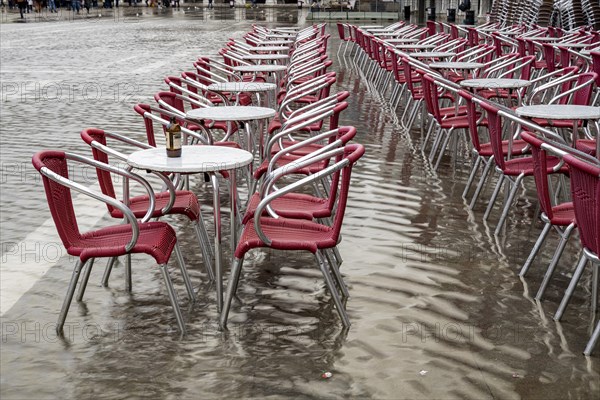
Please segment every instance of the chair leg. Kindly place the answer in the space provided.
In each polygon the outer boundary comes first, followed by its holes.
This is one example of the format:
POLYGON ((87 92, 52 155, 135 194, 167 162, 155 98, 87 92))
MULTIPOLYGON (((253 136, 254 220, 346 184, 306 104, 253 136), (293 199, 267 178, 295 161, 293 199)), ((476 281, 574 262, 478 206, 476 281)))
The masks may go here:
MULTIPOLYGON (((349 298, 349 292, 347 287, 340 272, 337 264, 327 251, 326 249, 322 251, 317 253, 317 254, 321 253, 320 256, 322 262, 327 262, 340 289, 343 298, 349 298), (325 259, 322 257, 325 256, 325 259)), ((316 256, 319 258, 319 255, 316 256)))
POLYGON ((331 295, 340 317, 344 326, 348 327, 351 325, 347 314, 336 288, 332 277, 331 276, 325 263, 318 262, 319 267, 324 277, 326 284, 331 295))
POLYGON ((571 280, 563 298, 553 318, 557 321, 561 319, 579 280, 588 261, 586 256, 583 252, 580 259, 578 264, 571 280))
POLYGON ((341 266, 343 262, 343 259, 337 247, 338 246, 336 246, 331 249, 336 260, 337 260, 338 266, 342 267, 341 266))
POLYGON ((495 189, 488 203, 488 205, 484 214, 484 220, 488 221, 487 220, 495 203, 497 197, 502 186, 505 176, 501 173, 499 178, 495 189))
POLYGON ((194 302, 196 298, 194 289, 187 271, 182 253, 180 248, 179 243, 176 243, 174 249, 178 265, 180 269, 188 294, 190 302, 194 302))
POLYGON ((82 280, 79 286, 78 293, 76 297, 76 301, 80 302, 83 298, 87 285, 89 278, 94 262, 95 258, 90 258, 86 263, 83 268, 84 271, 82 280))
POLYGON ((529 255, 526 261, 519 272, 519 276, 524 277, 527 273, 534 259, 546 238, 552 226, 550 223, 546 223, 536 242, 529 255))
POLYGON ((478 156, 480 155, 475 155, 475 158, 472 165, 468 180, 463 191, 462 196, 462 197, 466 199, 466 197, 474 180, 474 178, 478 170, 481 163, 482 157, 478 156))
POLYGON ((170 301, 178 324, 181 334, 184 335, 186 334, 186 329, 183 317, 177 300, 177 296, 167 268, 166 264, 160 265, 160 269, 164 279, 170 301))
POLYGON ((584 355, 589 356, 591 355, 597 342, 600 337, 600 321, 598 321, 591 337, 587 344, 583 353, 584 355))
POLYGON ((59 316, 56 329, 58 336, 62 335, 64 325, 68 312, 75 290, 83 264, 81 260, 78 260, 72 273, 71 279, 68 287, 67 291, 59 316))
POLYGON ((481 192, 489 174, 494 163, 493 155, 491 157, 484 161, 485 165, 484 169, 481 176, 475 191, 469 205, 469 209, 473 209, 476 202, 481 192))
POLYGON ((565 230, 561 236, 561 239, 552 259, 548 267, 542 282, 535 297, 537 300, 541 300, 549 282, 552 276, 564 249, 567 243, 570 236, 571 231, 575 228, 576 224, 572 223, 564 229, 565 230))
POLYGON ((595 315, 596 313, 597 308, 598 290, 598 285, 599 271, 598 264, 594 262, 592 264, 592 302, 591 306, 592 314, 595 315))
POLYGON ((421 151, 425 151, 427 144, 435 126, 435 120, 434 118, 430 118, 430 122, 429 122, 427 131, 426 135, 421 144, 421 151))
POLYGON ((437 170, 442 159, 446 149, 448 145, 448 143, 451 137, 455 139, 456 139, 456 135, 452 135, 453 129, 454 128, 450 128, 447 132, 447 135, 445 140, 440 150, 438 158, 434 167, 434 170, 438 171, 437 170))
POLYGON ((129 292, 133 291, 132 290, 132 280, 131 259, 131 254, 128 254, 124 257, 126 257, 125 271, 125 276, 126 290, 129 292))
POLYGON ((206 230, 200 216, 199 221, 194 222, 193 224, 200 246, 202 254, 204 266, 210 281, 214 281, 214 275, 212 263, 212 256, 207 248, 210 247, 210 243, 206 235, 206 230))
POLYGON ((229 280, 224 301, 223 308, 221 312, 220 321, 220 325, 221 329, 226 329, 228 316, 230 309, 231 303, 237 289, 239 278, 240 278, 243 261, 243 259, 234 258, 232 265, 231 271, 231 275, 229 280))
MULTIPOLYGON (((503 211, 499 220, 496 228, 494 234, 497 235, 499 234, 501 229, 504 224, 511 207, 513 201, 520 184, 524 176, 525 175, 521 173, 516 179, 507 199, 503 211)), ((510 182, 510 180, 507 181, 510 182)))
POLYGON ((111 257, 108 261, 103 275, 101 283, 103 287, 108 287, 108 281, 110 277, 112 270, 114 264, 117 259, 117 257, 111 257))
POLYGON ((431 163, 435 157, 435 155, 440 144, 447 133, 448 132, 444 129, 438 126, 438 130, 437 131, 428 156, 428 159, 431 163))

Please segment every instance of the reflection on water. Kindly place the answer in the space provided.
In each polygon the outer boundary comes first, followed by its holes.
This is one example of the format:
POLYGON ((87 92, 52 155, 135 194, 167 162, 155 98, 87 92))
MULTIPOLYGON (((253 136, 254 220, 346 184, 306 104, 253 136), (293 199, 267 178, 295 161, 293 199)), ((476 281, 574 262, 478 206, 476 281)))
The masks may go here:
MULTIPOLYGON (((357 141, 365 144, 368 151, 354 171, 352 191, 340 248, 344 261, 342 269, 352 293, 347 306, 353 326, 344 333, 311 254, 252 251, 247 257, 239 292, 242 303, 233 305, 229 332, 218 332, 213 291, 202 273, 201 258, 191 249, 185 256, 193 280, 201 289, 196 304, 185 304, 189 337, 180 341, 158 269, 144 256, 134 256, 134 292, 125 293, 122 264, 115 268, 109 288, 99 287, 102 263, 93 272, 84 302, 72 305, 63 339, 55 337, 54 324, 73 263, 65 256, 2 318, 2 398, 172 398, 321 397, 344 398, 598 398, 598 355, 586 360, 581 353, 589 334, 589 276, 579 288, 561 325, 550 319, 569 279, 568 273, 578 254, 575 240, 566 250, 561 271, 548 289, 546 301, 538 305, 531 296, 541 280, 544 260, 549 260, 556 238, 550 239, 525 281, 515 275, 540 230, 539 224, 531 223, 535 207, 531 191, 527 192, 510 218, 506 235, 499 244, 482 221, 482 207, 469 212, 461 196, 468 166, 445 163, 435 175, 420 152, 420 132, 405 132, 396 126, 382 102, 368 91, 356 71, 342 68, 336 58, 334 68, 339 71, 337 89, 353 92, 341 122, 358 127, 357 141), (322 372, 332 372, 331 379, 322 379, 322 372)), ((88 154, 77 133, 87 125, 129 133, 142 140, 143 125, 130 106, 139 101, 150 102, 152 94, 163 87, 162 77, 184 71, 199 54, 214 54, 227 38, 239 35, 250 27, 249 23, 199 23, 192 19, 155 18, 134 24, 102 23, 62 23, 2 27, 2 82, 17 83, 17 93, 3 92, 0 154, 3 165, 21 169, 2 180, 2 241, 21 239, 49 217, 39 182, 34 183, 28 158, 40 147, 58 147, 88 154), (70 40, 55 40, 68 34, 70 40)), ((181 219, 172 219, 185 249, 198 248, 191 228, 181 219)), ((197 180, 192 184, 203 204, 210 204, 211 191, 197 180)), ((182 283, 174 273, 182 300, 182 283)), ((340 42, 332 39, 332 55, 340 42)))

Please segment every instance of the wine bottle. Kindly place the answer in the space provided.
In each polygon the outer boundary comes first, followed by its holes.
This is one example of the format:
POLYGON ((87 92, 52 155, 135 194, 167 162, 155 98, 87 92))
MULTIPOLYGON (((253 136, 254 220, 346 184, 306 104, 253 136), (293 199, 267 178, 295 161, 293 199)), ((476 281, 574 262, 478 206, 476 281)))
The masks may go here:
POLYGON ((166 129, 166 149, 168 157, 180 157, 182 153, 181 136, 181 130, 180 126, 176 121, 175 117, 171 117, 170 122, 166 129))

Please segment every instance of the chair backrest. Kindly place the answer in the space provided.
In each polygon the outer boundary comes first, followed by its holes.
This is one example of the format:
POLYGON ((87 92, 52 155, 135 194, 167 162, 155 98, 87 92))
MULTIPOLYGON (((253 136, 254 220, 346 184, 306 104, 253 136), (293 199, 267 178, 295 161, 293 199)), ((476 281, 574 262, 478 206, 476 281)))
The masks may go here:
MULTIPOLYGON (((332 226, 333 230, 331 239, 333 244, 338 242, 347 204, 352 169, 356 162, 364 155, 365 149, 361 144, 347 144, 341 149, 336 149, 313 158, 305 158, 305 164, 309 165, 320 160, 335 157, 335 163, 331 164, 317 175, 309 176, 298 181, 290 186, 297 188, 324 177, 332 175, 332 186, 335 183, 336 190, 330 196, 330 200, 337 198, 337 204, 335 208, 335 213, 332 226), (341 171, 339 174, 335 173, 341 171)), ((257 208, 254 219, 254 225, 259 237, 266 237, 260 226, 260 221, 262 212, 269 203, 276 197, 271 194, 262 201, 257 208)), ((287 173, 293 173, 295 169, 305 166, 298 163, 283 167, 287 173)), ((281 194, 288 190, 285 188, 281 188, 281 194)))
POLYGON ((572 199, 581 242, 584 247, 596 255, 600 255, 600 166, 589 163, 571 154, 566 154, 563 159, 568 164, 570 172, 570 179, 572 199))
MULTIPOLYGON (((185 114, 185 110, 184 103, 180 96, 172 92, 166 92, 162 91, 155 94, 154 97, 155 101, 159 104, 160 108, 164 108, 167 110, 175 111, 176 110, 184 114, 185 114)), ((188 122, 182 118, 177 118, 177 123, 181 126, 188 126, 188 122)), ((161 118, 168 120, 170 119, 170 115, 165 114, 161 114, 161 118)), ((166 134, 166 128, 167 127, 163 126, 164 133, 166 134)))
POLYGON ((404 76, 406 80, 407 87, 413 99, 416 99, 416 92, 415 90, 416 86, 415 84, 421 82, 417 79, 415 79, 415 75, 411 73, 414 68, 406 57, 403 57, 402 59, 404 71, 404 76))
POLYGON ((503 130, 502 123, 502 119, 498 113, 501 110, 491 102, 479 102, 481 108, 485 110, 487 115, 490 143, 494 156, 494 160, 497 166, 503 171, 505 170, 505 156, 503 152, 502 135, 503 130))
POLYGON ((465 90, 459 90, 458 93, 465 101, 465 105, 467 109, 467 114, 469 126, 469 131, 471 142, 475 150, 479 153, 481 149, 481 142, 479 136, 477 121, 478 116, 476 110, 475 104, 472 99, 473 99, 473 95, 469 92, 465 90))
POLYGON ((592 72, 586 72, 588 73, 583 73, 565 80, 563 83, 559 94, 550 100, 550 103, 581 105, 589 105, 595 81, 598 77, 596 73, 592 72))
POLYGON ((553 213, 552 204, 550 196, 550 189, 548 183, 547 164, 548 166, 548 154, 542 147, 543 141, 530 132, 522 131, 520 135, 523 140, 531 146, 531 151, 534 167, 534 176, 536 188, 536 192, 539 202, 541 210, 551 220, 554 218, 553 213))
POLYGON ((439 98, 436 85, 435 84, 435 80, 433 77, 421 70, 417 69, 417 73, 422 76, 422 81, 423 95, 425 102, 426 107, 429 113, 439 122, 441 122, 441 116, 439 108, 439 98))
MULTIPOLYGON (((63 244, 67 250, 74 246, 81 237, 75 213, 70 189, 64 185, 53 180, 42 174, 42 178, 48 204, 51 214, 59 235, 63 244)), ((33 165, 40 173, 45 168, 66 179, 69 179, 69 169, 65 153, 61 151, 48 150, 36 153, 31 160, 33 165)))
POLYGON ((135 105, 134 106, 134 111, 143 117, 144 121, 146 135, 148 144, 153 147, 156 147, 156 141, 153 122, 152 119, 147 117, 146 113, 152 114, 151 106, 147 104, 140 103, 135 105))
POLYGON ((557 68, 556 59, 556 53, 553 45, 549 43, 542 43, 544 59, 546 62, 546 68, 548 72, 552 72, 557 68))
POLYGON ((595 51, 597 52, 591 52, 591 56, 592 60, 591 67, 592 71, 596 73, 597 74, 596 85, 599 89, 600 87, 600 51, 595 51))
MULTIPOLYGON (((94 128, 85 128, 80 134, 83 141, 89 145, 92 149, 93 158, 96 160, 106 164, 109 164, 108 154, 93 147, 92 144, 94 141, 106 146, 107 144, 106 135, 103 130, 94 128)), ((116 198, 113 182, 110 172, 97 168, 96 172, 102 193, 113 198, 116 198)), ((107 204, 108 210, 111 214, 116 210, 109 204, 107 204)))
POLYGON ((339 37, 339 39, 343 41, 347 40, 345 32, 345 27, 348 25, 340 22, 337 22, 337 29, 339 37))

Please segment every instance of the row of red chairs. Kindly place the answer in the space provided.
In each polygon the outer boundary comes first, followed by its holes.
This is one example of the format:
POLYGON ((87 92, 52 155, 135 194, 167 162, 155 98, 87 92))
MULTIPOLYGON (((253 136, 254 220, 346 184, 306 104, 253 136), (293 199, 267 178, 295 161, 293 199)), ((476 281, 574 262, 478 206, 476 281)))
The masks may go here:
MULTIPOLYGON (((106 286, 117 256, 126 256, 126 278, 128 291, 132 285, 130 254, 144 253, 152 256, 160 266, 178 325, 182 335, 187 331, 167 265, 174 251, 191 302, 196 298, 173 227, 166 222, 150 221, 168 215, 183 215, 191 222, 196 233, 209 279, 214 279, 212 260, 215 255, 202 219, 201 206, 195 193, 184 188, 187 179, 175 174, 156 173, 157 178, 166 190, 157 191, 137 172, 117 168, 115 163, 127 161, 128 152, 160 146, 164 139, 155 128, 157 124, 165 130, 172 116, 181 126, 186 145, 210 145, 240 147, 241 125, 204 120, 200 123, 188 119, 185 111, 199 107, 217 107, 235 102, 243 106, 256 103, 251 93, 216 95, 207 89, 208 84, 232 80, 245 82, 268 81, 270 76, 258 74, 233 74, 232 66, 246 62, 236 54, 245 47, 232 40, 221 53, 223 61, 203 56, 194 62, 195 70, 164 78, 169 90, 159 92, 153 97, 157 104, 137 104, 133 109, 143 118, 146 143, 135 140, 129 136, 94 128, 84 129, 81 133, 82 140, 91 147, 93 159, 64 151, 47 150, 36 153, 31 162, 42 175, 50 211, 67 252, 78 257, 58 320, 57 332, 61 333, 76 288, 79 282, 78 301, 82 300, 95 258, 109 257, 102 282, 106 286), (124 220, 123 224, 80 233, 73 205, 72 190, 105 202, 111 217, 124 220), (100 188, 99 192, 78 184, 68 172, 71 163, 81 163, 95 167, 100 188), (123 200, 118 200, 113 178, 114 174, 121 175, 127 182, 123 200), (147 193, 139 196, 129 196, 129 181, 139 183, 147 193)), ((326 54, 328 36, 321 25, 298 30, 284 28, 271 30, 257 25, 245 37, 245 46, 260 46, 277 41, 272 37, 291 37, 289 53, 290 61, 284 75, 278 80, 277 115, 270 123, 258 150, 258 166, 249 178, 249 199, 244 215, 240 218, 241 234, 234 250, 234 258, 220 325, 226 327, 231 301, 236 292, 245 254, 250 250, 264 247, 283 250, 306 250, 313 253, 344 325, 349 326, 350 322, 341 299, 349 294, 339 270, 342 260, 337 248, 347 202, 352 168, 364 153, 364 147, 351 142, 357 132, 354 127, 339 125, 340 115, 347 107, 348 92, 330 93, 336 75, 326 70, 332 65, 326 54), (312 186, 316 191, 314 196, 297 191, 312 186), (290 183, 286 184, 286 179, 299 176, 290 183)), ((228 171, 221 171, 222 178, 229 179, 228 171)))
MULTIPOLYGON (((338 31, 342 44, 359 53, 353 59, 359 73, 367 76, 371 90, 385 98, 390 87, 389 105, 394 112, 400 103, 405 104, 399 123, 408 131, 417 123, 426 133, 422 141, 422 151, 429 147, 429 158, 435 170, 439 167, 449 143, 453 143, 454 157, 459 157, 460 141, 473 156, 472 167, 463 195, 467 196, 479 170, 484 167, 468 208, 473 208, 493 168, 499 177, 483 217, 488 220, 501 189, 506 186, 510 188, 494 234, 500 235, 517 193, 525 178, 534 177, 544 227, 520 273, 525 275, 552 226, 559 233, 561 240, 548 267, 536 298, 541 299, 551 279, 571 232, 577 228, 583 250, 580 262, 555 317, 560 319, 587 261, 591 261, 596 272, 600 250, 600 203, 596 199, 600 193, 600 164, 595 156, 596 138, 578 139, 573 148, 555 131, 572 127, 574 122, 565 120, 521 119, 514 112, 515 104, 555 104, 598 105, 600 53, 592 50, 600 45, 600 35, 596 31, 582 30, 565 33, 555 42, 549 40, 538 46, 542 39, 557 32, 539 27, 529 31, 521 27, 495 28, 493 24, 465 29, 449 24, 449 29, 431 22, 425 34, 416 27, 403 26, 404 31, 391 30, 389 36, 346 24, 338 24, 338 31), (480 67, 467 73, 457 70, 444 73, 418 57, 421 49, 439 52, 452 49, 452 61, 475 61, 480 67), (462 80, 474 78, 517 78, 528 81, 530 85, 517 90, 485 89, 469 91, 459 85, 462 80), (551 176, 561 176, 562 181, 569 180, 571 199, 557 202, 548 182, 551 176), (585 54, 579 49, 593 49, 585 54), (409 33, 418 31, 418 37, 409 33)), ((600 324, 598 324, 584 352, 590 354, 600 335, 600 324)), ((593 274, 593 302, 597 296, 598 276, 593 274)), ((590 126, 580 122, 578 128, 590 134, 590 126)))

